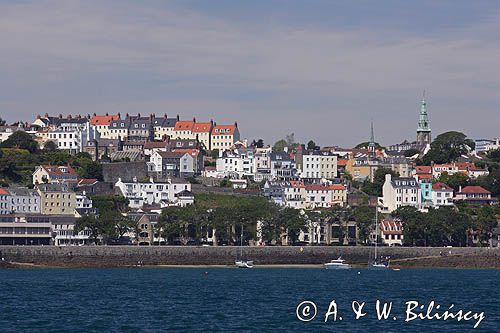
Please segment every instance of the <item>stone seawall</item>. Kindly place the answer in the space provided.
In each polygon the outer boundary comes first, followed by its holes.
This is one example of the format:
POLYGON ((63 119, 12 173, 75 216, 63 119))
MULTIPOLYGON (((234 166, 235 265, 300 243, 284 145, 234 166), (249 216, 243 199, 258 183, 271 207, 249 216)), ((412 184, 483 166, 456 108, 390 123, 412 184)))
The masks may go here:
MULTIPOLYGON (((146 265, 232 265, 239 251, 238 247, 231 246, 209 247, 185 246, 152 246, 146 247, 124 246, 95 246, 73 247, 35 246, 0 246, 0 251, 7 262, 31 264, 45 266, 70 267, 115 267, 136 265, 139 261, 146 265)), ((430 248, 380 247, 379 254, 385 256, 390 256, 393 264, 397 266, 429 267, 493 267, 500 268, 500 248, 430 248)), ((367 247, 349 247, 307 246, 303 247, 244 247, 243 256, 258 265, 281 264, 285 265, 298 264, 321 264, 341 256, 347 261, 355 264, 366 265, 368 259, 373 253, 373 248, 367 247)))

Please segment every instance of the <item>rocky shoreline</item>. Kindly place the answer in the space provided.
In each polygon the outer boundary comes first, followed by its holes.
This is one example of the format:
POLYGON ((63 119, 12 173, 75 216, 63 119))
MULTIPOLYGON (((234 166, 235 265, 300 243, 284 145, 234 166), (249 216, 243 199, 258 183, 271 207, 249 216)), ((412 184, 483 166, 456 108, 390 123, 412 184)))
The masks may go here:
MULTIPOLYGON (((209 266, 233 266, 235 259, 239 252, 239 248, 232 246, 211 247, 199 246, 150 246, 146 247, 128 246, 103 246, 69 247, 41 246, 0 246, 0 252, 6 261, 0 262, 0 268, 67 267, 71 268, 96 267, 122 267, 155 266, 173 267, 180 266, 186 267, 209 266)), ((380 256, 391 257, 391 265, 396 268, 500 268, 500 248, 451 248, 383 247, 379 249, 380 256)), ((304 267, 321 267, 321 264, 340 257, 358 267, 366 267, 368 260, 373 254, 373 248, 360 246, 354 247, 315 246, 295 247, 277 247, 244 247, 243 252, 244 257, 253 260, 256 265, 272 267, 295 267, 304 265, 304 267)))

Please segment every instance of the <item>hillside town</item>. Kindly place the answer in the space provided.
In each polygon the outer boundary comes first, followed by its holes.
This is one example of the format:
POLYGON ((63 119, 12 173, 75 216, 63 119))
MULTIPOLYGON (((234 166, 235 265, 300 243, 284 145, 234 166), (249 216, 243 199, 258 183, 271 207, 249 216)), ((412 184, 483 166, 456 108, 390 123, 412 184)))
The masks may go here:
POLYGON ((498 138, 470 139, 460 132, 443 132, 433 140, 426 100, 422 100, 419 113, 415 115, 417 133, 407 135, 415 138, 383 147, 375 139, 374 123, 367 125, 367 141, 349 149, 333 145, 319 147, 312 140, 305 144, 295 142, 293 134, 271 145, 241 134, 237 123, 221 124, 211 120, 183 119, 179 116, 148 114, 38 115, 31 121, 8 124, 0 120, 0 245, 93 245, 104 244, 155 245, 216 245, 239 244, 240 232, 246 245, 361 245, 376 242, 389 246, 500 246, 500 236, 498 200, 500 178, 500 142, 498 138), (378 235, 373 227, 376 213, 379 221, 378 235))

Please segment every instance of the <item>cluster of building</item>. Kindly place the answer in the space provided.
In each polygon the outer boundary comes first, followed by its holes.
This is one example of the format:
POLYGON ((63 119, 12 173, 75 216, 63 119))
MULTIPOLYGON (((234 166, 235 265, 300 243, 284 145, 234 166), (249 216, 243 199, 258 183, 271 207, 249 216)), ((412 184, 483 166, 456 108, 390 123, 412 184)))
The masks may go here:
POLYGON ((134 178, 129 181, 125 181, 120 178, 115 182, 101 182, 96 179, 79 179, 74 169, 68 166, 62 166, 40 165, 33 174, 33 188, 11 186, 6 188, 0 188, 0 245, 65 245, 69 244, 80 245, 89 244, 94 241, 90 238, 90 230, 84 230, 77 233, 74 230, 76 219, 85 215, 99 215, 98 209, 93 207, 92 195, 121 195, 129 200, 130 214, 136 214, 144 209, 153 214, 159 215, 162 208, 170 206, 184 206, 194 202, 194 196, 191 191, 191 184, 181 179, 168 179, 164 181, 142 180, 134 178))
MULTIPOLYGON (((429 150, 432 138, 426 102, 422 100, 415 142, 406 141, 381 149, 376 146, 372 124, 370 140, 365 148, 345 149, 335 146, 307 149, 301 144, 292 150, 252 145, 241 139, 237 123, 229 125, 219 125, 212 121, 180 120, 179 116, 174 117, 150 115, 96 115, 83 117, 38 115, 32 124, 0 127, 0 143, 19 130, 32 134, 43 149, 51 140, 56 148, 74 153, 86 152, 96 161, 101 162, 105 173, 103 182, 92 179, 80 179, 70 166, 41 165, 33 172, 33 189, 16 187, 0 188, 0 244, 89 244, 89 231, 73 232, 75 219, 86 214, 98 214, 97 209, 93 207, 91 197, 100 194, 117 194, 128 199, 130 211, 127 215, 141 226, 135 241, 141 244, 162 243, 152 231, 162 208, 175 205, 183 207, 194 202, 191 184, 185 178, 196 177, 202 180, 213 180, 212 184, 227 178, 233 187, 245 189, 250 182, 261 184, 261 194, 278 205, 307 211, 324 208, 353 206, 359 204, 359 195, 351 190, 351 181, 373 180, 376 171, 381 168, 391 169, 400 176, 386 175, 382 197, 375 199, 380 212, 389 213, 403 206, 412 206, 422 211, 455 204, 458 200, 470 204, 492 204, 496 202, 489 191, 479 186, 467 186, 456 191, 446 184, 436 180, 445 172, 449 175, 460 174, 472 179, 489 174, 487 168, 479 168, 469 161, 423 166, 415 166, 415 156, 404 156, 410 149, 418 151, 421 156, 429 150)), ((345 226, 313 222, 309 231, 301 233, 300 240, 309 244, 356 243, 358 230, 354 221, 345 226), (337 237, 341 228, 347 228, 342 239, 337 237)), ((403 239, 403 227, 400 221, 385 220, 380 223, 380 233, 384 242, 390 245, 401 244, 403 239)), ((499 141, 495 140, 477 140, 477 152, 500 148, 499 141)))

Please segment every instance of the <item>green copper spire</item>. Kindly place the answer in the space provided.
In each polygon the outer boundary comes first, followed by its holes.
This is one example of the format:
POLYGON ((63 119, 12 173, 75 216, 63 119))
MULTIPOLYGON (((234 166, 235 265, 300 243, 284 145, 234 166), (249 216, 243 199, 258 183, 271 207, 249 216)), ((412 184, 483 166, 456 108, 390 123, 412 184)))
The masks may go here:
POLYGON ((430 144, 431 140, 431 131, 429 119, 427 111, 427 105, 425 99, 425 92, 424 90, 423 98, 421 104, 419 119, 417 130, 417 142, 424 144, 430 144))
POLYGON ((429 132, 431 131, 430 126, 425 99, 423 99, 421 103, 421 108, 418 125, 417 132, 429 132))

